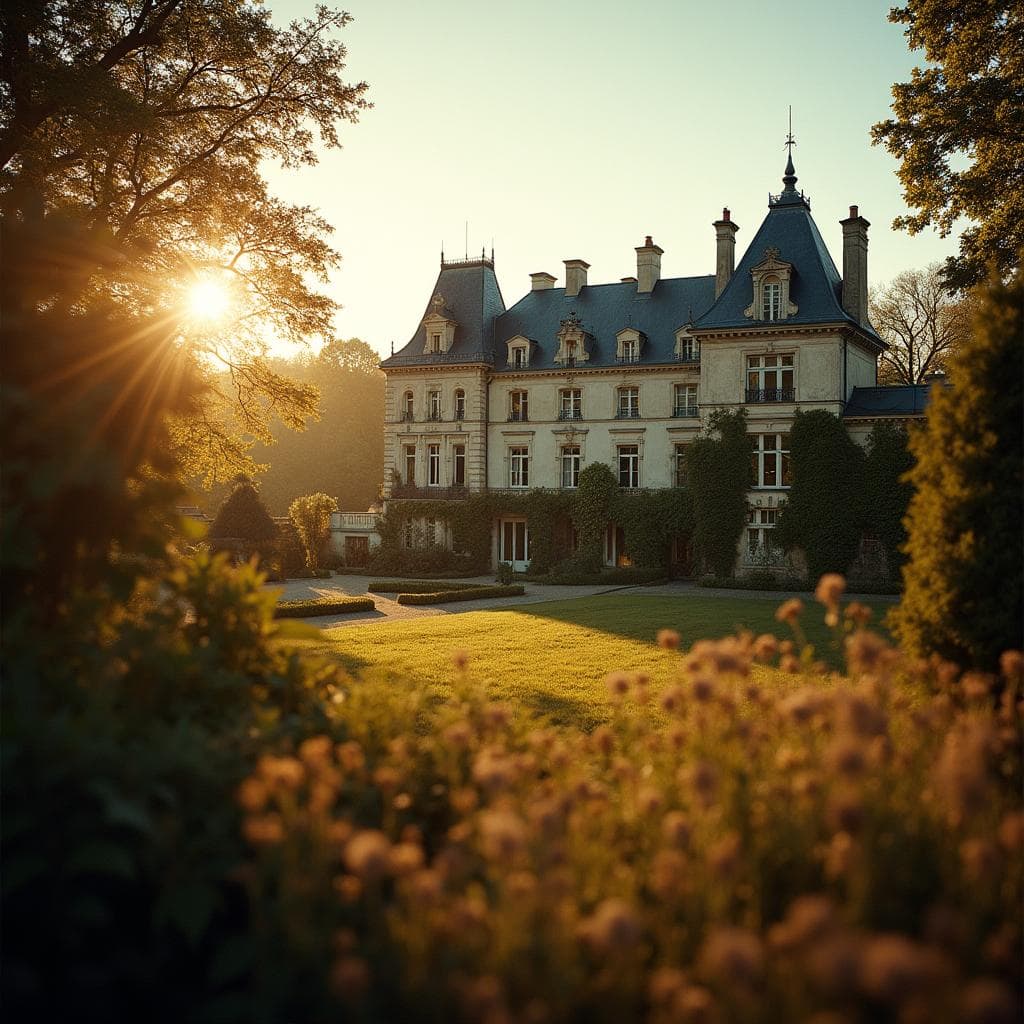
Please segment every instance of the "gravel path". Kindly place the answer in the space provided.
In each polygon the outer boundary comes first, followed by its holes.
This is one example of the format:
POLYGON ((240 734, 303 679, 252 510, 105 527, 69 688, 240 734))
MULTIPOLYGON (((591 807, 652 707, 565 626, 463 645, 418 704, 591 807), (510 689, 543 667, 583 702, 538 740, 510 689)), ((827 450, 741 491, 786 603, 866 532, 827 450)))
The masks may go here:
MULTIPOLYGON (((407 606, 398 604, 394 594, 371 594, 375 603, 375 610, 343 615, 326 615, 301 620, 322 629, 358 624, 379 623, 487 609, 496 609, 540 602, 568 600, 613 593, 655 596, 686 596, 752 598, 780 602, 794 595, 789 591, 754 591, 706 588, 687 581, 675 581, 664 584, 628 587, 618 586, 550 586, 526 582, 524 596, 485 599, 426 606, 407 606)), ((347 575, 336 575, 326 580, 291 580, 275 584, 267 584, 267 589, 280 590, 282 599, 292 600, 343 595, 367 595, 367 586, 376 577, 347 575)), ((849 598, 894 604, 899 598, 889 595, 864 595, 850 594, 849 598)), ((494 585, 494 576, 486 575, 453 582, 494 585)), ((807 603, 814 599, 808 594, 799 594, 807 603)))

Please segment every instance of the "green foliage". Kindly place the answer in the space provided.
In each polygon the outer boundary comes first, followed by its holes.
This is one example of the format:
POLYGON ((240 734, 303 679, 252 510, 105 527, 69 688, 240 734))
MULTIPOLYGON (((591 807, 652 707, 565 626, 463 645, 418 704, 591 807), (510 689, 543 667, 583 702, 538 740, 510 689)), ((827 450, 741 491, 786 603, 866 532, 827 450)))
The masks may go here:
POLYGON ((978 296, 977 311, 972 323, 972 339, 950 371, 950 388, 933 389, 924 428, 911 434, 910 448, 916 462, 908 477, 915 490, 908 510, 904 599, 894 614, 894 626, 902 642, 915 654, 936 653, 957 664, 994 668, 1003 650, 1021 648, 1024 617, 1021 495, 1024 491, 1024 345, 1024 276, 1019 272, 1008 286, 993 281, 978 296))
POLYGON ((906 474, 912 469, 914 461, 909 449, 907 431, 899 424, 882 421, 874 425, 868 439, 864 464, 863 506, 861 517, 865 529, 877 536, 885 549, 890 576, 897 579, 904 560, 904 547, 907 537, 904 521, 913 490, 906 474))
POLYGON ((1001 275, 1012 272, 1024 247, 1024 135, 1020 128, 1020 112, 1024 107, 1024 71, 1020 62, 1024 46, 1024 18, 1019 5, 1003 0, 966 4, 945 0, 907 0, 904 6, 891 8, 889 20, 904 25, 910 50, 923 50, 926 66, 912 69, 911 81, 892 86, 894 118, 873 125, 873 143, 881 143, 900 163, 898 174, 907 204, 918 212, 897 218, 893 224, 915 234, 932 224, 946 237, 962 217, 971 223, 960 235, 960 255, 947 259, 946 276, 949 287, 958 289, 982 282, 991 263, 1001 275))
POLYGON ((746 411, 742 409, 735 412, 717 411, 710 417, 708 434, 697 439, 686 448, 687 477, 692 495, 694 531, 694 544, 698 558, 719 576, 733 576, 738 550, 738 545, 745 525, 747 512, 746 496, 750 478, 750 460, 752 441, 746 430, 746 411))
POLYGON ((317 163, 317 148, 339 146, 338 124, 355 120, 366 106, 366 84, 344 82, 346 50, 337 36, 350 20, 348 15, 322 7, 289 25, 275 23, 267 7, 238 0, 108 0, 12 0, 4 5, 0 52, 0 189, 9 203, 20 204, 28 192, 45 209, 72 212, 85 223, 103 225, 114 257, 102 276, 92 276, 80 302, 115 301, 127 312, 155 311, 187 334, 194 372, 204 375, 209 388, 196 399, 203 408, 175 420, 171 438, 182 459, 182 474, 222 479, 255 469, 247 452, 249 438, 268 439, 270 414, 297 428, 315 409, 316 389, 283 378, 259 355, 269 334, 304 344, 311 337, 330 337, 336 302, 314 288, 338 262, 338 255, 326 240, 332 228, 310 206, 285 204, 270 194, 264 168, 278 163, 293 169, 317 163), (190 288, 211 280, 227 292, 231 313, 218 322, 190 314, 190 288))
POLYGON ((444 589, 433 592, 410 592, 398 594, 396 601, 402 605, 425 605, 466 601, 490 598, 513 596, 522 596, 525 592, 524 586, 520 584, 506 585, 482 586, 471 589, 460 588, 456 589, 444 589))
POLYGON ((861 503, 864 486, 864 452, 850 437, 841 419, 823 410, 797 411, 790 434, 792 482, 787 500, 778 517, 774 538, 786 551, 800 549, 806 557, 808 579, 814 581, 827 572, 845 574, 856 555, 861 532, 861 503))
POLYGON ((501 585, 510 585, 515 577, 514 569, 511 563, 506 561, 499 561, 496 571, 496 582, 501 585))
POLYGON ((692 494, 686 488, 674 488, 662 490, 618 491, 613 504, 612 519, 624 528, 626 552, 638 568, 664 568, 669 562, 672 537, 689 535, 693 531, 694 519, 692 494))
POLYGON ((299 618, 373 610, 375 606, 372 598, 353 596, 325 596, 316 599, 279 601, 274 609, 274 618, 299 618))
POLYGON ((605 568, 596 573, 576 570, 572 559, 558 565, 550 574, 536 578, 530 577, 531 581, 541 585, 556 586, 593 586, 640 585, 667 580, 665 567, 654 568, 628 567, 605 568))
POLYGON ((278 529, 252 481, 241 477, 221 506, 209 531, 211 542, 230 540, 241 543, 237 553, 247 559, 252 553, 266 553, 278 538, 278 529))
POLYGON ((330 538, 330 514, 339 510, 336 499, 322 493, 316 493, 294 499, 289 509, 289 514, 295 526, 302 544, 308 569, 315 575, 320 571, 321 558, 330 538))
POLYGON ((437 580, 381 580, 368 583, 368 591, 383 593, 429 593, 441 590, 464 590, 478 589, 482 584, 445 581, 442 586, 437 580))
POLYGON ((571 516, 578 535, 578 549, 574 560, 580 568, 589 571, 599 571, 603 563, 603 547, 606 527, 611 518, 618 491, 617 481, 610 468, 605 463, 595 462, 584 466, 579 475, 578 486, 572 506, 571 516))

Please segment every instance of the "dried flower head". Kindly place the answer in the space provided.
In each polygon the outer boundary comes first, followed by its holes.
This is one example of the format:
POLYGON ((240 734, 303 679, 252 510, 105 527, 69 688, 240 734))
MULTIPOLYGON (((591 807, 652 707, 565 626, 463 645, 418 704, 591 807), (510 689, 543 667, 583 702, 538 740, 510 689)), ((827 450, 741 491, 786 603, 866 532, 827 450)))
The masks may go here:
POLYGON ((266 784, 260 778, 250 777, 243 781, 239 787, 237 800, 245 810, 252 812, 258 812, 263 810, 269 797, 269 792, 266 784))
POLYGON ((246 816, 243 822, 243 833, 246 839, 254 845, 272 845, 282 842, 285 836, 284 824, 279 814, 273 813, 267 814, 255 814, 246 816))
POLYGON ((803 602, 798 598, 791 598, 786 601, 776 610, 775 615, 776 620, 780 622, 784 622, 792 626, 796 624, 804 608, 803 602))
POLYGON ((665 815, 662 821, 662 836, 666 842, 681 849, 685 849, 689 844, 691 836, 691 828, 688 818, 681 811, 671 811, 665 815))
POLYGON ((680 634, 675 630, 666 628, 658 631, 657 636, 657 642, 659 647, 666 650, 678 650, 680 643, 680 634))
POLYGON ((860 628, 865 628, 873 616, 873 612, 871 608, 859 602, 853 601, 848 604, 844 610, 844 614, 846 618, 860 628))
POLYGON ((840 600, 846 588, 846 580, 842 575, 835 573, 827 573, 821 576, 815 590, 815 597, 817 601, 831 610, 836 610, 840 600))
POLYGON ((1010 650, 1004 652, 1000 657, 1000 670, 1005 679, 1011 683, 1019 683, 1024 682, 1024 652, 1017 650, 1010 650))
POLYGON ((607 674, 605 682, 610 696, 616 700, 620 700, 628 693, 630 685, 629 678, 626 673, 619 671, 607 674))
POLYGON ((763 969, 764 953, 761 942, 757 935, 745 929, 732 927, 718 927, 711 932, 700 951, 698 962, 702 973, 727 985, 751 986, 759 979, 763 969))
POLYGON ((901 1003, 923 991, 941 976, 942 965, 934 952, 899 934, 882 934, 868 940, 863 953, 860 969, 860 981, 864 990, 874 998, 893 1003, 901 1003))
POLYGON ((779 641, 774 635, 768 634, 761 634, 753 641, 753 654, 755 659, 760 662, 769 662, 775 658, 779 651, 779 641))
POLYGON ((459 671, 465 670, 469 662, 469 655, 467 651, 463 649, 454 649, 450 655, 453 666, 459 671))
POLYGON ((377 830, 364 830, 356 834, 346 846, 344 859, 347 867, 351 873, 365 882, 375 880, 387 874, 391 867, 391 843, 383 833, 377 830))
POLYGON ((483 849, 486 856, 491 860, 508 862, 515 858, 524 849, 527 837, 527 830, 522 820, 514 813, 508 810, 497 809, 483 813, 480 817, 480 830, 483 849))
POLYGON ((624 951, 636 945, 642 936, 642 924, 639 916, 631 904, 619 898, 609 898, 599 904, 592 915, 579 926, 578 933, 581 939, 595 952, 605 954, 624 951))

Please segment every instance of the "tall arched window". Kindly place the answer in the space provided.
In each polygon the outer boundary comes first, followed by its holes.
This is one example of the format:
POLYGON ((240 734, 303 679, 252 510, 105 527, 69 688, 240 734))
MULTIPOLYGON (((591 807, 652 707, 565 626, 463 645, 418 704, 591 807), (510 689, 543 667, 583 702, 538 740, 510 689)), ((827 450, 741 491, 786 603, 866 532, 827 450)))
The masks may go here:
POLYGON ((465 391, 460 388, 455 391, 454 399, 455 415, 455 419, 460 421, 465 419, 465 391))
POLYGON ((414 417, 414 399, 412 391, 405 391, 403 398, 402 419, 408 421, 412 421, 414 417))
POLYGON ((761 319, 774 321, 781 319, 781 283, 777 277, 772 276, 765 279, 762 285, 762 312, 761 319))

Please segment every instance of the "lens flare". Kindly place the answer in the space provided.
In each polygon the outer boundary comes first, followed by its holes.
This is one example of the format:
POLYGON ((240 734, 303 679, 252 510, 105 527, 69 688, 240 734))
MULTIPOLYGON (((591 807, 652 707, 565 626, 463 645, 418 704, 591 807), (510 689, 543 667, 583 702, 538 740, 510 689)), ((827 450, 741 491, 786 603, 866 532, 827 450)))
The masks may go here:
POLYGON ((188 294, 188 306, 193 318, 209 321, 215 321, 223 318, 227 312, 230 304, 229 296, 223 286, 209 278, 197 282, 190 287, 188 294))

